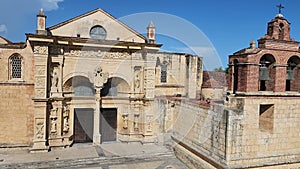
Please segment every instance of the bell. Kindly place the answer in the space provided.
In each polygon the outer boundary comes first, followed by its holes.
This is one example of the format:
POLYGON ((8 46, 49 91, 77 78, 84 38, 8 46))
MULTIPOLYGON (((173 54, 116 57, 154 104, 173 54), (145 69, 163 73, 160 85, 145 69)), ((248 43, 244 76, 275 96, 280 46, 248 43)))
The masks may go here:
POLYGON ((264 80, 265 81, 270 80, 269 75, 268 68, 264 66, 262 67, 260 67, 259 74, 259 80, 264 80))
POLYGON ((290 66, 289 68, 288 66, 286 76, 286 80, 294 80, 293 71, 290 66))

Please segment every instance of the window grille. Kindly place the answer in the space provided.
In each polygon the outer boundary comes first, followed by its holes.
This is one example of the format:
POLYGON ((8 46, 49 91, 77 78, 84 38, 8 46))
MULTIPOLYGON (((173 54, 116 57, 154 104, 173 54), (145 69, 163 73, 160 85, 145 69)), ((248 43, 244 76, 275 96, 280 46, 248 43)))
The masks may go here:
POLYGON ((10 58, 11 68, 11 78, 21 78, 22 76, 22 60, 20 56, 16 55, 15 55, 10 58))

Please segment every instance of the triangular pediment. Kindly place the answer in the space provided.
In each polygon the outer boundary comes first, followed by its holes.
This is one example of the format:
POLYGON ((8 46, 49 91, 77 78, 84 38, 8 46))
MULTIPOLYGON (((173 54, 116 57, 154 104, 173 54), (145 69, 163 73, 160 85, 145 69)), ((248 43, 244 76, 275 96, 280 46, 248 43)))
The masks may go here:
POLYGON ((4 38, 5 37, 0 36, 0 44, 7 44, 11 43, 11 42, 4 38))
POLYGON ((104 28, 105 32, 105 40, 115 40, 132 42, 145 43, 146 39, 145 37, 115 18, 111 15, 103 10, 99 8, 92 11, 76 17, 48 28, 53 36, 76 37, 87 38, 91 38, 90 31, 91 33, 91 29, 98 26, 104 28))

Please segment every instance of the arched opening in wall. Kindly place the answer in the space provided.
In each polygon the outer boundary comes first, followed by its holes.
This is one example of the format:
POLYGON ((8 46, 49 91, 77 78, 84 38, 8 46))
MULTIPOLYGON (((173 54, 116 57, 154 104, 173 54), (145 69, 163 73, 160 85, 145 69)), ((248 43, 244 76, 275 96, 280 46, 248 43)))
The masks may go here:
POLYGON ((279 25, 279 39, 284 39, 284 25, 285 24, 281 23, 279 25))
POLYGON ((21 79, 22 77, 22 56, 20 54, 16 53, 15 53, 9 57, 9 79, 21 79))
POLYGON ((288 60, 287 64, 286 75, 286 91, 296 91, 300 92, 300 60, 299 56, 293 56, 288 60))
POLYGON ((95 95, 94 85, 88 80, 90 79, 86 77, 81 75, 77 75, 77 76, 72 77, 65 82, 63 86, 63 88, 64 96, 68 96, 72 97, 73 100, 72 105, 74 108, 73 112, 75 113, 72 115, 73 121, 72 125, 73 131, 73 139, 74 143, 82 143, 91 142, 93 141, 94 129, 94 110, 91 105, 94 105, 95 103, 94 97, 95 95))
POLYGON ((239 63, 237 59, 234 59, 233 62, 233 94, 235 94, 238 88, 238 75, 239 77, 238 68, 238 63, 239 63))
POLYGON ((118 77, 111 77, 113 78, 109 78, 107 83, 103 86, 105 87, 101 90, 101 96, 104 97, 129 97, 130 93, 130 87, 128 83, 123 79, 118 77))
POLYGON ((77 76, 70 78, 64 85, 64 92, 66 93, 70 93, 74 95, 72 96, 94 96, 95 94, 94 86, 93 85, 89 80, 87 77, 81 76, 77 76))
POLYGON ((167 81, 167 62, 163 62, 163 64, 161 64, 161 77, 160 80, 161 78, 161 83, 166 83, 167 81))
POLYGON ((273 68, 274 64, 276 63, 276 61, 273 55, 269 54, 266 54, 262 56, 260 60, 259 78, 259 90, 262 91, 274 91, 275 85, 276 69, 273 68))

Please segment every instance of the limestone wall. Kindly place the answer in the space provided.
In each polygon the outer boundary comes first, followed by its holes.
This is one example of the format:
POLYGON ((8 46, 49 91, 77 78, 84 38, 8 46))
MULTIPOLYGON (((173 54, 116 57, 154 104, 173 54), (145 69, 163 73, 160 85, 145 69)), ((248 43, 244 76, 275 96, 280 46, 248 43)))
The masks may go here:
POLYGON ((34 109, 32 100, 34 87, 33 85, 22 85, 0 84, 0 95, 1 99, 0 106, 0 126, 1 130, 0 135, 0 146, 28 145, 32 143, 34 127, 33 129, 33 119, 34 121, 33 115, 34 109))
POLYGON ((175 143, 175 152, 178 157, 192 168, 249 168, 271 168, 276 166, 278 168, 291 168, 299 166, 300 156, 300 146, 299 142, 300 138, 299 132, 300 124, 300 106, 298 97, 268 97, 268 98, 256 96, 250 97, 231 97, 228 106, 218 105, 214 105, 210 108, 206 108, 190 101, 176 101, 173 120, 173 131, 172 136, 175 143))
POLYGON ((34 129, 33 124, 33 110, 34 108, 32 98, 33 98, 34 80, 34 68, 33 53, 31 47, 28 42, 26 48, 24 44, 10 44, 9 46, 0 48, 0 63, 1 67, 0 76, 0 127, 1 130, 0 135, 0 146, 6 147, 7 146, 21 146, 28 145, 32 144, 33 134, 34 129), (11 56, 16 56, 20 57, 21 61, 21 78, 12 78, 11 56))
POLYGON ((174 102, 172 133, 172 137, 175 142, 174 146, 176 155, 187 164, 192 168, 209 168, 210 164, 205 164, 199 161, 204 161, 198 156, 203 156, 213 163, 218 163, 221 165, 225 165, 226 161, 226 149, 225 151, 226 143, 226 135, 227 119, 226 113, 223 109, 223 107, 217 106, 211 107, 211 108, 200 105, 199 102, 186 101, 185 100, 181 101, 172 101, 174 102))
POLYGON ((299 132, 300 124, 300 103, 298 98, 286 98, 282 97, 274 98, 258 98, 237 98, 232 102, 236 102, 239 108, 232 112, 229 118, 229 127, 228 132, 230 133, 228 139, 229 144, 228 147, 228 156, 229 164, 237 167, 273 165, 298 162, 300 161, 300 146, 299 142, 300 138, 299 132))

